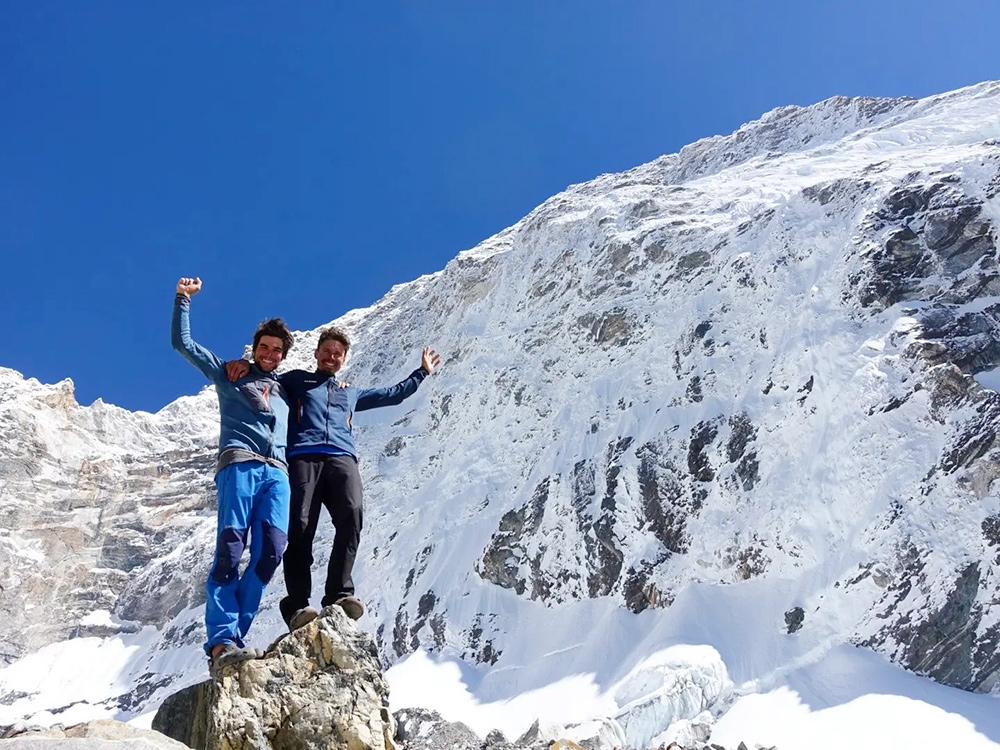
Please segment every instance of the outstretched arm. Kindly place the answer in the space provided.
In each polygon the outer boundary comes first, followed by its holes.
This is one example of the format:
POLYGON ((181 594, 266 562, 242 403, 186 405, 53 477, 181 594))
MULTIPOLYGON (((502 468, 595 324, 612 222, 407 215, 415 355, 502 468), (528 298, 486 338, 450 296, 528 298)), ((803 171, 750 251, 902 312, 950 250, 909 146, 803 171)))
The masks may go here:
POLYGON ((200 291, 202 284, 200 278, 181 278, 177 285, 172 320, 172 345, 183 356, 203 373, 209 380, 216 382, 223 372, 223 361, 212 352, 194 341, 191 335, 189 315, 190 297, 200 291))
POLYGON ((404 380, 388 388, 374 389, 365 389, 359 393, 355 410, 360 411, 387 406, 396 405, 415 393, 423 379, 432 373, 440 363, 441 359, 439 355, 430 348, 424 348, 422 354, 422 365, 404 380))

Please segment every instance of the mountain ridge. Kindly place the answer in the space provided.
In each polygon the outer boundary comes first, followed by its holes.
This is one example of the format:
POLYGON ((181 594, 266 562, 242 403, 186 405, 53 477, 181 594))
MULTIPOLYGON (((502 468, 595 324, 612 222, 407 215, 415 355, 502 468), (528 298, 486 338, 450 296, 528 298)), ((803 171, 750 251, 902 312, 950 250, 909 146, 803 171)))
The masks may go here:
MULTIPOLYGON (((994 656, 1000 613, 994 606, 1000 499, 992 487, 1000 462, 994 443, 998 395, 974 381, 999 365, 997 231, 1000 220, 1000 83, 989 82, 923 100, 830 99, 810 107, 779 107, 728 136, 715 136, 626 172, 571 186, 436 272, 394 287, 379 302, 338 319, 357 340, 344 377, 362 385, 389 385, 415 366, 420 346, 432 345, 445 356, 441 369, 404 405, 359 415, 357 432, 368 507, 357 579, 368 582, 369 622, 388 665, 420 649, 465 660, 482 701, 505 700, 578 672, 591 674, 598 690, 634 695, 640 674, 655 682, 644 663, 652 653, 683 642, 715 647, 726 676, 698 710, 727 705, 723 682, 764 685, 842 643, 864 644, 908 668, 965 689, 992 690, 1000 667, 994 656), (803 619, 794 636, 785 630, 785 614, 799 608, 803 619)), ((196 673, 201 581, 210 557, 212 392, 208 389, 136 419, 145 455, 116 455, 89 481, 81 469, 51 461, 57 501, 92 513, 109 498, 96 485, 120 483, 118 529, 100 543, 117 567, 69 611, 69 621, 99 609, 110 613, 104 637, 142 641, 125 670, 122 713, 141 710, 196 673)), ((38 453, 83 460, 85 439, 69 452, 52 426, 82 423, 115 451, 110 432, 134 429, 113 406, 76 407, 64 382, 22 402, 0 400, 0 418, 11 432, 24 431, 38 408, 52 420, 38 453)), ((35 709, 44 694, 12 666, 0 673, 0 719, 35 709)), ((17 466, 30 452, 3 447, 1 509, 39 491, 17 466)), ((20 637, 30 617, 0 634, 15 659, 70 635, 69 628, 43 630, 36 641, 20 637)), ((28 519, 20 535, 5 533, 0 553, 15 562, 30 528, 44 536, 45 520, 28 519)), ((277 585, 269 589, 258 625, 262 638, 279 630, 277 585)), ((287 367, 309 366, 315 331, 301 332, 287 367)), ((666 729, 626 713, 615 718, 647 741, 666 729)), ((7 611, 34 597, 9 578, 1 594, 7 611)), ((101 557, 83 554, 74 585, 86 591, 101 557)), ((101 538, 90 521, 79 547, 101 538)), ((330 545, 326 527, 316 543, 330 545)))

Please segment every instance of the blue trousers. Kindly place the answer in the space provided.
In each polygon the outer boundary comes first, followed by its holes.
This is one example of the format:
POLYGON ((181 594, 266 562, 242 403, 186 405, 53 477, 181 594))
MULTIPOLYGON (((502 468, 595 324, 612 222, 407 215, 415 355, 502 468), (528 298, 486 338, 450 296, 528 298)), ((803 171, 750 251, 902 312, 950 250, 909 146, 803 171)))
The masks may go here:
POLYGON ((243 648, 245 637, 256 614, 265 588, 273 576, 281 560, 287 541, 290 493, 288 474, 281 469, 259 461, 229 463, 215 477, 218 496, 218 535, 214 562, 206 583, 206 653, 219 643, 231 642, 243 648), (250 549, 249 561, 241 576, 239 570, 240 559, 248 544, 250 549))

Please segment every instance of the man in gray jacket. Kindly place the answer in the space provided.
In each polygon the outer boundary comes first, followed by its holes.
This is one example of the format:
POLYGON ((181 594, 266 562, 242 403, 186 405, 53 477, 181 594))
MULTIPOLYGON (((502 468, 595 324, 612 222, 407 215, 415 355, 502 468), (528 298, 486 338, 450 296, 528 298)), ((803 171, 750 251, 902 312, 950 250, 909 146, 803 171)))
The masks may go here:
POLYGON ((258 328, 253 338, 254 364, 245 376, 232 383, 226 376, 224 361, 192 339, 189 318, 190 300, 203 286, 199 278, 181 278, 177 284, 172 321, 172 345, 216 386, 220 413, 220 438, 215 480, 218 494, 218 529, 214 562, 206 583, 206 625, 208 636, 204 646, 212 668, 263 655, 258 650, 245 647, 244 639, 259 607, 263 591, 275 573, 287 543, 290 491, 285 453, 289 410, 274 371, 292 346, 293 338, 281 319, 265 320, 258 328), (238 569, 242 553, 249 544, 250 561, 241 575, 238 569))

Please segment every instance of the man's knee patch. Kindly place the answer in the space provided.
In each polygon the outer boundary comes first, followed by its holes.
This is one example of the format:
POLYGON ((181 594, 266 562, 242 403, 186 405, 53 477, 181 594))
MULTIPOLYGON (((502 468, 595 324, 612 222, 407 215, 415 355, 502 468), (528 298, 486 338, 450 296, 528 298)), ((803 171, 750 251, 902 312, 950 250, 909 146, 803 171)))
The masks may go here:
POLYGON ((239 562, 245 547, 246 531, 232 528, 225 528, 218 536, 215 560, 211 573, 211 578, 220 585, 228 584, 237 577, 239 562))
POLYGON ((287 543, 287 534, 279 528, 264 522, 263 527, 263 540, 261 557, 254 568, 258 577, 262 582, 267 583, 271 580, 280 562, 287 543))

